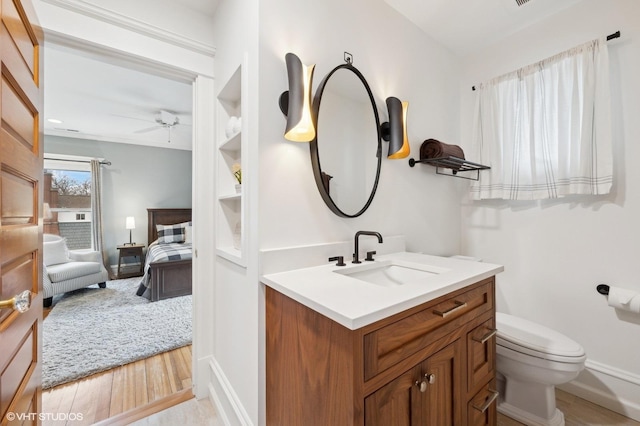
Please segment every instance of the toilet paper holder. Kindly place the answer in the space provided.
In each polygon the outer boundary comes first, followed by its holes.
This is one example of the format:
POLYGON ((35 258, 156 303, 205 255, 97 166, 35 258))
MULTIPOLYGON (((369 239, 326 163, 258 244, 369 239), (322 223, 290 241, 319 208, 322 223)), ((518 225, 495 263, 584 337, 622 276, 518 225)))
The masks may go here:
POLYGON ((596 288, 597 292, 603 295, 609 295, 609 291, 610 289, 609 285, 603 284, 599 284, 596 288))

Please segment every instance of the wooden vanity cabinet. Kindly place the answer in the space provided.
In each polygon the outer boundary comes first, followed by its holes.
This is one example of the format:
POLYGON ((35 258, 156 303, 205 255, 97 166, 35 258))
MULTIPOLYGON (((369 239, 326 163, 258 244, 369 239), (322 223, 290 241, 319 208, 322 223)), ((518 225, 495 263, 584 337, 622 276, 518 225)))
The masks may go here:
POLYGON ((487 279, 353 331, 266 286, 266 405, 267 425, 355 425, 359 426, 388 425, 496 425, 495 376, 495 322, 494 277, 487 279))

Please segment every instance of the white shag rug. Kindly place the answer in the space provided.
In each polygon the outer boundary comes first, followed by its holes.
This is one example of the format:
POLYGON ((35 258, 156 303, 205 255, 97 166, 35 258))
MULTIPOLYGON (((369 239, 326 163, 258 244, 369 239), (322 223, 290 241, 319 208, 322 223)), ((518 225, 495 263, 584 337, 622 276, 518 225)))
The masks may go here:
POLYGON ((185 296, 154 302, 136 295, 139 278, 109 281, 104 289, 93 286, 65 294, 59 298, 54 298, 55 305, 43 323, 42 371, 43 389, 48 388, 190 344, 192 340, 192 296, 185 296))

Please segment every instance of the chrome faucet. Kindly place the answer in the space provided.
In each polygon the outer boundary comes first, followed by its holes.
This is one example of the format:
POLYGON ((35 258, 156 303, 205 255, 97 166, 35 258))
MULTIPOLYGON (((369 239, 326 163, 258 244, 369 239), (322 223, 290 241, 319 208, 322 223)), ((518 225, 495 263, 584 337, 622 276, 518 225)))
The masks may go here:
POLYGON ((379 243, 383 243, 383 238, 380 233, 372 231, 357 231, 355 235, 354 241, 354 245, 355 251, 353 255, 353 259, 352 263, 358 264, 359 263, 363 263, 359 259, 359 235, 368 235, 377 237, 379 243))

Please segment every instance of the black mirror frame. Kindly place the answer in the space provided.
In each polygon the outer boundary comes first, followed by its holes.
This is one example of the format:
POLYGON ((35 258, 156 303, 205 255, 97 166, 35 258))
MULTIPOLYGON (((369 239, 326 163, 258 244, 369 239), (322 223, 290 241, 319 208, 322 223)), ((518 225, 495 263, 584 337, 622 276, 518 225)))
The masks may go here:
POLYGON ((313 122, 316 127, 316 135, 310 143, 310 153, 315 182, 322 199, 332 212, 341 217, 350 218, 354 218, 363 214, 368 208, 372 202, 378 186, 381 169, 381 158, 382 146, 380 121, 376 103, 369 85, 364 77, 359 70, 349 63, 345 63, 336 67, 324 77, 317 89, 313 100, 312 111, 313 122), (352 72, 360 79, 366 90, 370 100, 374 112, 377 134, 377 148, 376 155, 378 160, 375 181, 369 197, 363 208, 355 214, 348 214, 342 211, 335 203, 331 197, 324 183, 325 179, 323 179, 318 150, 318 122, 319 110, 322 96, 325 86, 333 74, 340 69, 346 69, 352 72))

